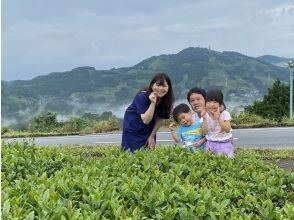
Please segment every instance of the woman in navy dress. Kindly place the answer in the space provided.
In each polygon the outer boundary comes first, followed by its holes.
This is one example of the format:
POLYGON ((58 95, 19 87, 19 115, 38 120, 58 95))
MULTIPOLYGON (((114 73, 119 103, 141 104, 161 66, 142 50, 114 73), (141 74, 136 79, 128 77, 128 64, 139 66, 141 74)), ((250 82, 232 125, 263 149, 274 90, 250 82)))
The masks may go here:
POLYGON ((162 123, 162 119, 169 119, 174 101, 174 96, 170 78, 164 73, 159 73, 154 76, 149 85, 146 89, 139 91, 136 95, 131 105, 127 108, 125 113, 123 122, 122 143, 121 145, 123 150, 129 150, 133 152, 144 147, 150 148, 154 148, 156 143, 156 133, 160 127, 162 123))

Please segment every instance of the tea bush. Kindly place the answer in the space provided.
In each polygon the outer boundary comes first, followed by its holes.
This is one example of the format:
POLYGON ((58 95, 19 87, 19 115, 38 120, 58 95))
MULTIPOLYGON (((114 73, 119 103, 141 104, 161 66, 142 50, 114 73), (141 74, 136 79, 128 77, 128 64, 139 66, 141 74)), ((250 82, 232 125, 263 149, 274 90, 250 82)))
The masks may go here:
POLYGON ((8 144, 3 142, 2 153, 2 219, 136 219, 294 219, 294 203, 293 187, 294 173, 264 163, 259 159, 263 154, 259 152, 249 151, 237 151, 235 158, 231 159, 224 156, 218 157, 206 152, 191 153, 181 148, 168 146, 160 147, 153 150, 142 150, 135 153, 123 152, 117 147, 88 147, 73 147, 55 148, 37 147, 27 142, 22 144, 15 142, 8 144))

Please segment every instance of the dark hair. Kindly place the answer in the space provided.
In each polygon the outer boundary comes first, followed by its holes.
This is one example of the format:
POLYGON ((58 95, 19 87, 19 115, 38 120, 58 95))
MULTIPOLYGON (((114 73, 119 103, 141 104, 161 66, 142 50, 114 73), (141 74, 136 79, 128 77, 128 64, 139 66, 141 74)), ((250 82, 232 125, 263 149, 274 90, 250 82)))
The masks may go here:
POLYGON ((190 107, 187 104, 183 103, 178 105, 174 108, 172 115, 173 115, 173 119, 177 122, 178 122, 178 116, 182 113, 187 113, 191 111, 190 107))
POLYGON ((166 80, 167 85, 168 83, 169 89, 166 95, 164 96, 159 104, 159 112, 160 110, 162 115, 168 114, 169 115, 170 115, 174 101, 175 97, 174 98, 173 90, 172 86, 171 81, 168 75, 164 73, 157 73, 152 79, 147 89, 147 94, 150 95, 153 91, 152 86, 153 88, 153 84, 158 83, 160 84, 158 85, 163 85, 166 80))
POLYGON ((199 94, 203 96, 204 99, 206 95, 206 91, 203 89, 196 87, 192 88, 191 88, 187 94, 187 99, 188 103, 190 103, 190 99, 189 101, 191 95, 194 93, 199 94))
POLYGON ((208 90, 205 97, 205 102, 214 101, 215 101, 221 105, 219 106, 223 106, 222 109, 222 111, 226 109, 226 105, 224 104, 223 97, 223 92, 222 94, 221 90, 211 89, 212 90, 208 90))

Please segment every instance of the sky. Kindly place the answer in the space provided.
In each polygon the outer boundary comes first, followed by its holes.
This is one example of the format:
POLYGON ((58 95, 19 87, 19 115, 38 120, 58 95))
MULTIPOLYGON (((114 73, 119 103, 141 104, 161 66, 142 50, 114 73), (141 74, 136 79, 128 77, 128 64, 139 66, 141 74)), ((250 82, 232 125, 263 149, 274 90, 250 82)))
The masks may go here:
POLYGON ((273 55, 283 57, 294 57, 294 0, 288 0, 150 0, 2 0, 1 63, 1 80, 31 79, 40 75, 46 75, 52 72, 62 72, 83 66, 90 66, 100 70, 107 70, 113 68, 130 67, 152 56, 157 56, 163 54, 175 54, 188 47, 206 47, 218 51, 235 51, 253 57, 264 55, 273 55))

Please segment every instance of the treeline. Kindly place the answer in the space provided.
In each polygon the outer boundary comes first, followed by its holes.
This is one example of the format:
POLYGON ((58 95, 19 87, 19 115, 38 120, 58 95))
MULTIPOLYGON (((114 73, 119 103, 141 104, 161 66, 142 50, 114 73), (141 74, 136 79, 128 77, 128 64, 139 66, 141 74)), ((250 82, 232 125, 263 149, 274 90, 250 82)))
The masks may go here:
MULTIPOLYGON (((290 109, 289 100, 289 94, 290 94, 289 90, 289 86, 288 86, 284 84, 278 79, 273 83, 272 88, 268 88, 268 94, 265 95, 262 101, 256 101, 251 105, 245 107, 244 111, 247 113, 258 115, 264 118, 266 118, 276 120, 280 122, 284 117, 289 118, 289 107, 290 109)), ((293 93, 292 96, 293 98, 293 93)))
MULTIPOLYGON (((48 112, 37 115, 29 122, 21 125, 21 128, 9 127, 2 127, 1 130, 2 137, 40 136, 74 134, 86 134, 97 133, 120 130, 122 126, 122 119, 116 117, 111 111, 107 111, 100 114, 86 113, 81 116, 76 117, 72 117, 65 121, 58 121, 56 112, 48 112)), ((232 124, 233 128, 272 127, 294 126, 294 120, 289 120, 289 86, 283 84, 280 80, 276 80, 268 92, 261 101, 256 101, 251 105, 245 107, 243 112, 237 114, 232 111, 232 124)), ((171 120, 164 121, 164 126, 167 126, 171 120)))
POLYGON ((45 134, 49 135, 78 134, 86 134, 106 132, 110 131, 119 130, 121 127, 122 120, 113 115, 113 113, 109 111, 110 112, 104 112, 101 114, 86 113, 79 117, 72 117, 67 120, 63 121, 58 121, 56 112, 48 112, 41 114, 37 115, 25 126, 21 130, 17 130, 9 127, 2 127, 1 132, 2 136, 12 136, 10 137, 19 136, 32 136, 45 134))

